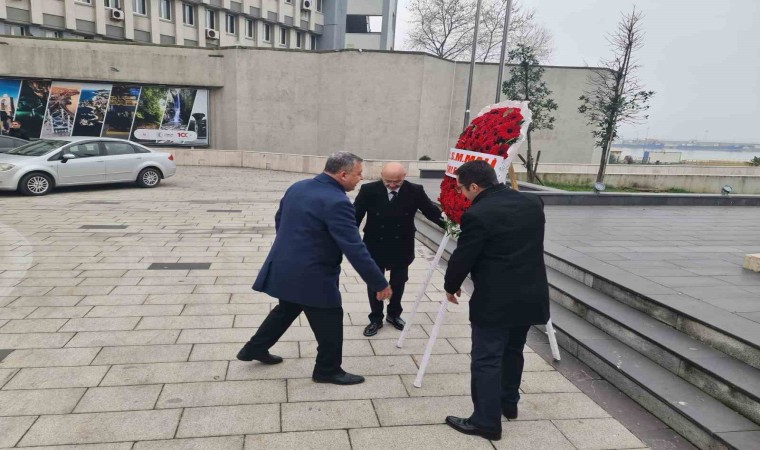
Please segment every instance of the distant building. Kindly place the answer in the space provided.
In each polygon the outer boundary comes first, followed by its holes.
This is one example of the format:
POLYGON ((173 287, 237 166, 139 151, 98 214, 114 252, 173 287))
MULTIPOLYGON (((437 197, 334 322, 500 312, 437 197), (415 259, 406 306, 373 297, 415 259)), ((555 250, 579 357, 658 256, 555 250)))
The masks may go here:
POLYGON ((381 50, 392 50, 395 31, 397 0, 6 0, 0 2, 0 35, 107 40, 122 40, 157 44, 199 47, 237 46, 319 50, 358 48, 381 50))

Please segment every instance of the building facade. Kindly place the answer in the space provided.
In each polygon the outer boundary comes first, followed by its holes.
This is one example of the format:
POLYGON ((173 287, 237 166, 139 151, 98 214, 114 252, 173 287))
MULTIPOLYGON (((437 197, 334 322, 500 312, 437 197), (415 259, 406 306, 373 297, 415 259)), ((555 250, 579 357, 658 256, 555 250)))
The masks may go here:
POLYGON ((396 0, 0 0, 0 35, 90 39, 95 40, 125 40, 145 43, 199 47, 224 47, 233 46, 315 50, 328 50, 345 48, 392 49, 395 24, 396 0))

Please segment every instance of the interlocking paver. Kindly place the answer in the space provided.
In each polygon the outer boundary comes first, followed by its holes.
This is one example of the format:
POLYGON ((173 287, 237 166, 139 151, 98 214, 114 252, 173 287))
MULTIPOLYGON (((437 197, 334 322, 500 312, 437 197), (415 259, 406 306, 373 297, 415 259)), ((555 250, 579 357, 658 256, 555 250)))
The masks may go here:
POLYGON ((148 410, 153 408, 162 389, 162 385, 159 384, 155 385, 124 386, 110 387, 95 387, 88 389, 74 410, 75 413, 88 412, 103 412, 137 410, 148 410))
POLYGON ((284 380, 262 380, 260 381, 232 381, 193 383, 169 384, 165 385, 157 404, 155 408, 199 407, 206 406, 225 406, 270 403, 281 403, 287 401, 286 389, 284 380))
POLYGON ((175 410, 115 412, 44 416, 40 417, 19 443, 23 446, 90 443, 158 439, 172 438, 181 414, 181 410, 175 410))
POLYGON ((3 388, 4 390, 19 389, 42 389, 82 387, 97 386, 103 378, 108 370, 108 366, 81 366, 77 367, 30 368, 21 369, 3 388))

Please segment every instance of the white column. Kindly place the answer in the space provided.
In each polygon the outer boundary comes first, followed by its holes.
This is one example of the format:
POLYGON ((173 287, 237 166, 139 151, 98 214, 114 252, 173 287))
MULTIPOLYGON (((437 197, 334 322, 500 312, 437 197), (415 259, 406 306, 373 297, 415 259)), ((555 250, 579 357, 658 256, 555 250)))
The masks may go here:
MULTIPOLYGON (((30 16, 32 24, 36 24, 43 25, 43 0, 30 0, 30 16)), ((6 9, 2 8, 4 10, 6 9)))
POLYGON ((160 9, 159 0, 150 0, 150 7, 149 9, 151 29, 151 42, 154 44, 160 44, 160 22, 159 17, 160 9))
POLYGON ((99 35, 106 35, 106 15, 104 2, 100 1, 94 1, 93 4, 95 11, 95 15, 96 33, 99 35))
POLYGON ((201 47, 206 47, 206 42, 205 31, 207 27, 206 20, 206 8, 202 5, 197 5, 197 16, 196 21, 198 28, 198 45, 201 47))
POLYGON ((125 39, 130 40, 134 40, 134 0, 124 0, 122 5, 124 13, 124 17, 125 39))
POLYGON ((175 26, 175 45, 184 45, 184 32, 183 15, 182 2, 179 0, 174 0, 173 2, 175 26))
POLYGON ((6 0, 0 0, 0 19, 5 19, 7 18, 6 5, 6 0))
POLYGON ((74 0, 65 0, 65 25, 67 29, 72 30, 76 30, 75 4, 74 0))

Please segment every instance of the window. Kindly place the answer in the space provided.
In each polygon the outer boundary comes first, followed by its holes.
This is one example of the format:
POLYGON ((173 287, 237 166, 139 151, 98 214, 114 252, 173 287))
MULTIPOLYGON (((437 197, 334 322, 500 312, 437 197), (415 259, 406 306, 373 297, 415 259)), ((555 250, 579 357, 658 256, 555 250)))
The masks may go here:
POLYGON ((322 12, 323 3, 322 0, 316 0, 316 9, 318 12, 322 12))
POLYGON ((45 30, 45 37, 50 38, 62 39, 64 36, 62 31, 57 31, 45 30))
POLYGON ((236 34, 236 16, 230 14, 226 14, 226 32, 229 34, 236 34))
POLYGON ((311 44, 310 49, 315 50, 316 50, 317 46, 317 40, 315 35, 311 35, 310 38, 311 44))
POLYGON ((269 24, 264 24, 264 41, 267 42, 271 42, 271 25, 269 24))
POLYGON ((296 35, 296 47, 300 49, 301 48, 303 48, 304 43, 303 34, 302 32, 297 32, 296 35))
POLYGON ((206 10, 206 28, 216 30, 217 26, 216 25, 216 12, 212 10, 206 10))
POLYGON ((172 0, 160 0, 159 7, 159 18, 166 20, 172 20, 172 10, 171 12, 172 0))
POLYGON ((104 142, 105 150, 107 156, 114 156, 121 155, 134 154, 135 150, 133 146, 127 143, 121 142, 104 142))
POLYGON ((100 156, 100 150, 98 142, 92 142, 90 143, 86 143, 74 145, 65 150, 63 154, 72 154, 78 158, 83 158, 100 156))
POLYGON ((292 4, 293 2, 293 0, 285 0, 285 3, 288 4, 292 4))
POLYGON ((250 39, 254 39, 254 31, 255 33, 254 21, 251 19, 246 19, 245 36, 245 37, 250 39))
POLYGON ((121 4, 121 0, 104 0, 105 8, 118 9, 122 9, 121 4))
POLYGON ((30 34, 29 30, 26 26, 18 25, 9 25, 10 29, 10 35, 13 36, 30 36, 30 34))
POLYGON ((77 3, 87 4, 88 5, 92 5, 92 0, 76 0, 77 3))
POLYGON ((133 0, 133 6, 134 14, 141 15, 147 15, 147 9, 146 0, 133 0))
POLYGON ((286 46, 287 44, 287 32, 288 30, 284 28, 280 28, 280 45, 286 46))
POLYGON ((182 3, 183 19, 183 24, 194 26, 195 24, 195 11, 194 6, 186 3, 182 3))

